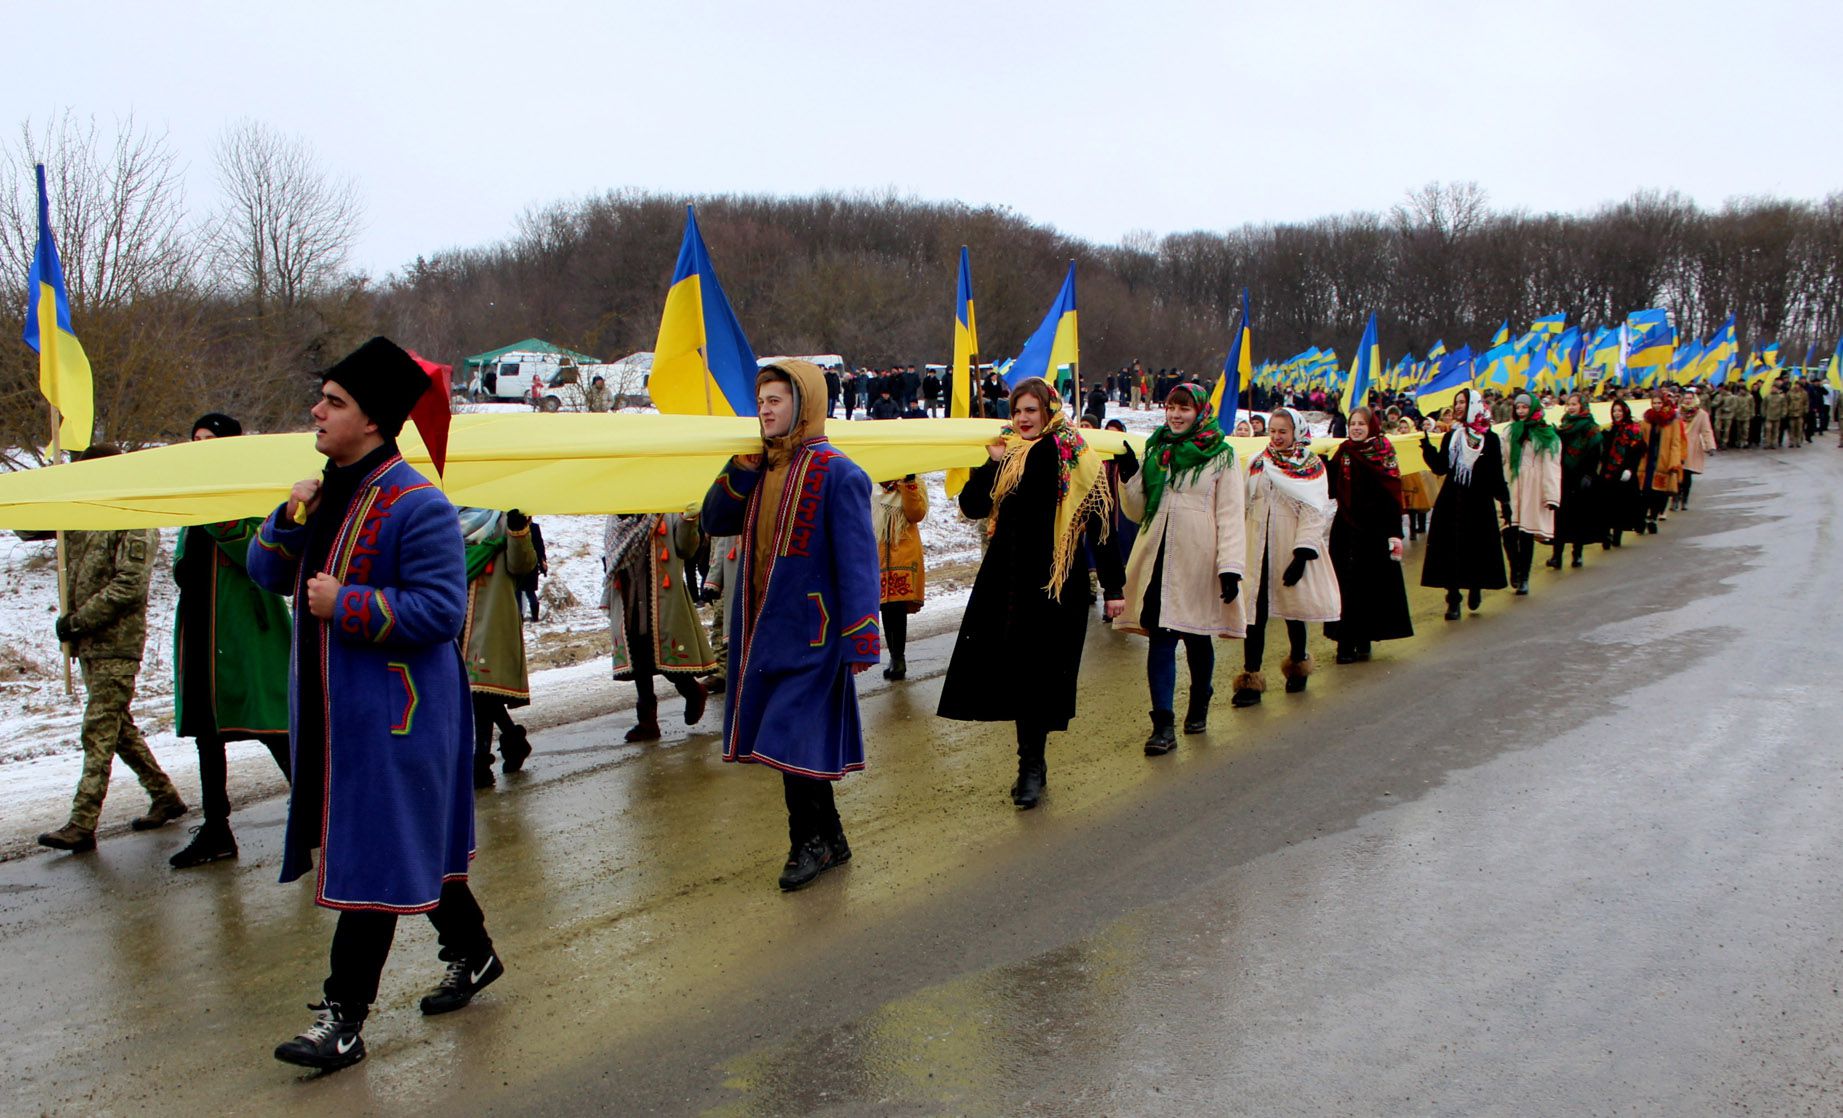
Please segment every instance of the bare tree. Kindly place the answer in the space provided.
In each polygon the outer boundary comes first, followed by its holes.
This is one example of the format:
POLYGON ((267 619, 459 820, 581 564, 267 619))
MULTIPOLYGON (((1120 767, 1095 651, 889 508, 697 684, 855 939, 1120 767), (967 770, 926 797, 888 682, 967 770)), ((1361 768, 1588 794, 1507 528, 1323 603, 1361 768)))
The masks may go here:
POLYGON ((313 151, 303 138, 283 135, 258 122, 246 119, 230 126, 219 139, 215 154, 224 201, 213 239, 222 272, 235 278, 238 293, 252 301, 259 316, 272 307, 291 311, 309 297, 331 289, 339 279, 362 223, 362 208, 353 184, 336 180, 320 167, 313 151))

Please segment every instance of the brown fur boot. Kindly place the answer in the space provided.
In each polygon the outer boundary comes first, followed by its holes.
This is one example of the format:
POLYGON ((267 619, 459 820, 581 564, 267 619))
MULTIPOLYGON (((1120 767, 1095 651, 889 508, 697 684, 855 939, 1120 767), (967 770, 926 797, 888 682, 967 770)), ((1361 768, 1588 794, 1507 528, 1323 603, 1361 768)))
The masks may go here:
POLYGON ((1233 707, 1241 708, 1258 704, 1265 689, 1264 673, 1258 672, 1249 672, 1245 671, 1236 675, 1232 683, 1233 695, 1231 702, 1233 707))
POLYGON ((1284 690, 1288 693, 1299 693, 1306 689, 1307 679, 1314 669, 1314 661, 1309 654, 1303 661, 1294 661, 1290 655, 1283 659, 1281 665, 1281 672, 1286 681, 1284 690))

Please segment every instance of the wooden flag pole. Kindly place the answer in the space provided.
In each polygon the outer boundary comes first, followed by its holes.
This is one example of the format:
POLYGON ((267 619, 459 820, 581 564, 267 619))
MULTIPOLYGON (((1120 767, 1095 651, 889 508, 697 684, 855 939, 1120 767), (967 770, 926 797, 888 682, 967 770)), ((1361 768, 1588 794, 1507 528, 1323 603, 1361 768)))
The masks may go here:
MULTIPOLYGON (((66 616, 69 611, 69 590, 66 566, 65 534, 61 528, 55 532, 55 555, 57 571, 59 618, 66 616)), ((60 430, 60 416, 54 404, 50 409, 52 465, 58 464, 62 458, 60 430)), ((71 663, 73 648, 68 641, 60 641, 60 647, 62 655, 64 692, 68 697, 74 694, 71 663)))

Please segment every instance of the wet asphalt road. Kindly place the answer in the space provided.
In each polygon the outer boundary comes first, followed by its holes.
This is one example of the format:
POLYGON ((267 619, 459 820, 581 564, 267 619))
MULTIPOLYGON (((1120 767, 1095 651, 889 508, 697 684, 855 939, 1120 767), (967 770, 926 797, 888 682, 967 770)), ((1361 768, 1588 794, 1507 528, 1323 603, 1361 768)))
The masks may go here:
MULTIPOLYGON (((475 885, 510 972, 464 1013, 423 1020, 414 1000, 440 973, 427 921, 404 920, 359 1066, 328 1077, 297 1076, 267 1053, 308 1020, 333 922, 301 886, 275 886, 282 804, 275 800, 237 813, 242 860, 176 876, 163 863, 184 832, 112 838, 90 857, 43 855, 0 865, 0 1110, 7 1114, 356 1113, 1078 1114, 1843 1114, 1843 899, 1837 550, 1843 451, 1826 445, 1723 457, 1660 536, 1589 556, 1585 571, 1537 572, 1531 599, 1489 594, 1481 615, 1446 624, 1434 593, 1415 590, 1417 636, 1246 712, 1218 703, 1210 733, 1163 759, 1144 758, 1143 642, 1093 628, 1077 730, 1050 740, 1051 793, 1034 813, 1010 808, 1010 728, 946 723, 931 717, 951 634, 912 648, 910 683, 870 686, 864 703, 872 768, 839 791, 857 859, 791 897, 772 886, 785 845, 779 784, 768 771, 719 764, 715 726, 644 749, 615 744, 625 723, 612 717, 540 734, 530 773, 481 796, 475 885)), ((1235 646, 1219 646, 1218 685, 1225 700, 1235 646)))

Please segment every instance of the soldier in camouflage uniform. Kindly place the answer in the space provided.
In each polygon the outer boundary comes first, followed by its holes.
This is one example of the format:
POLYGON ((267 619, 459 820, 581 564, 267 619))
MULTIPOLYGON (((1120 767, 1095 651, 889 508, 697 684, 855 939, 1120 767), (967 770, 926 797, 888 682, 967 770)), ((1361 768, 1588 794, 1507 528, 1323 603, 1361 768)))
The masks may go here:
MULTIPOLYGON (((75 852, 94 849, 94 833, 108 788, 113 757, 119 755, 139 779, 152 801, 149 811, 130 823, 135 830, 153 830, 188 811, 170 779, 161 769, 133 720, 130 708, 146 637, 146 610, 152 567, 160 544, 157 530, 144 529, 71 533, 68 539, 70 611, 55 622, 58 639, 70 643, 80 662, 87 699, 81 733, 84 752, 83 770, 66 827, 38 836, 40 845, 75 852)), ((119 452, 105 444, 84 453, 85 460, 119 452)))

